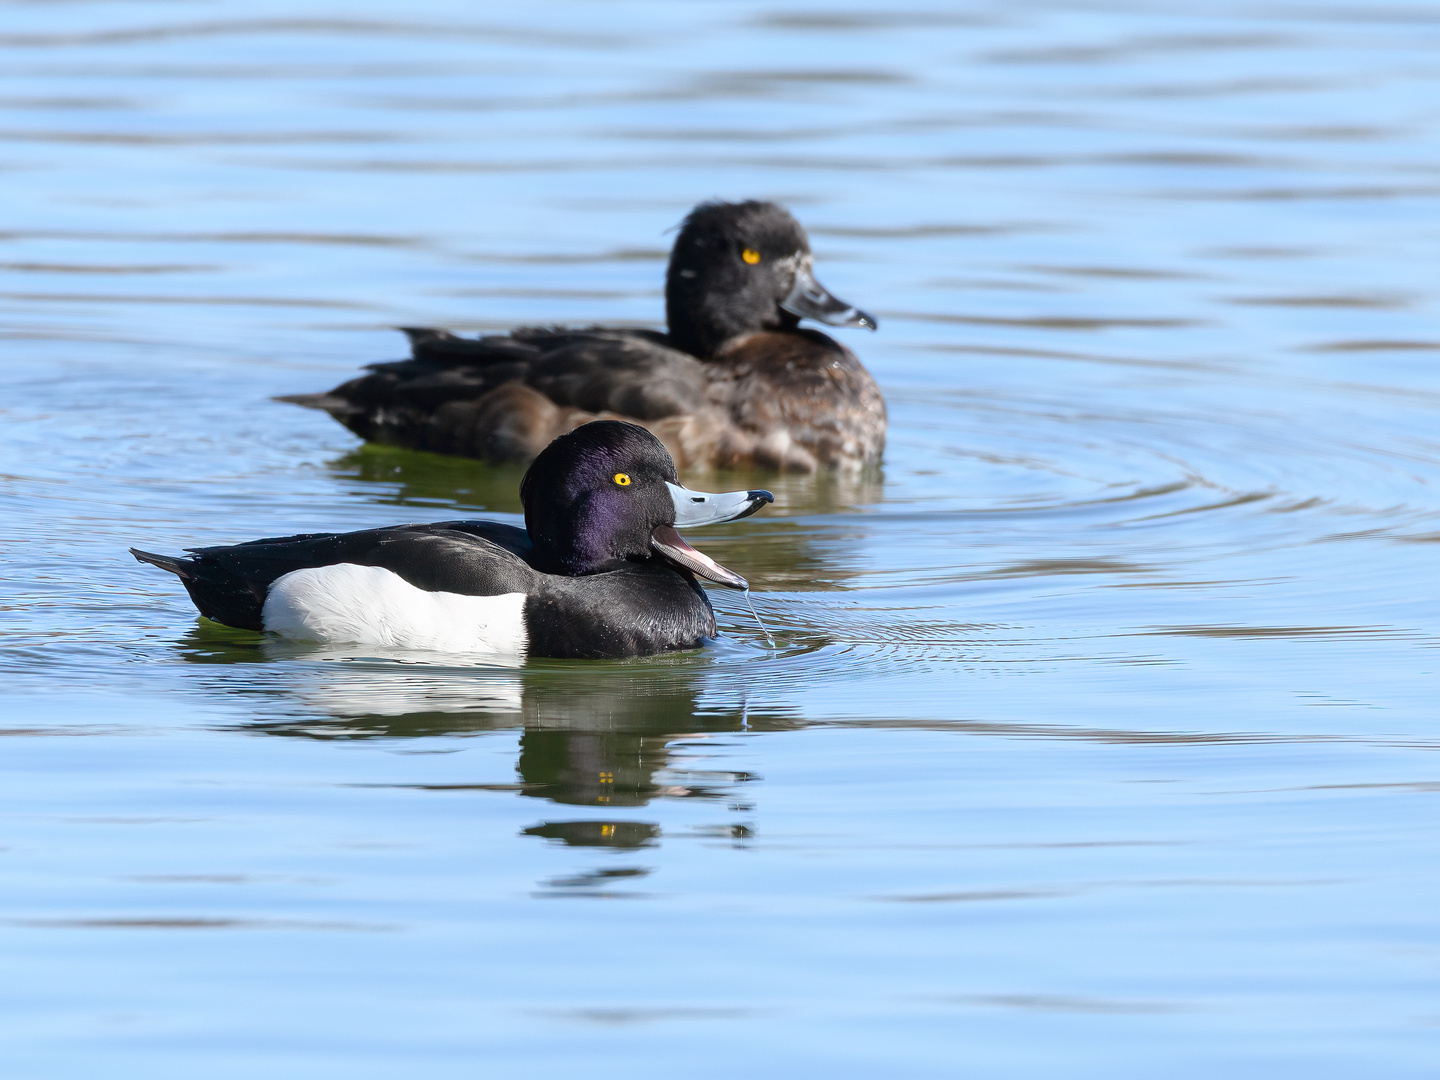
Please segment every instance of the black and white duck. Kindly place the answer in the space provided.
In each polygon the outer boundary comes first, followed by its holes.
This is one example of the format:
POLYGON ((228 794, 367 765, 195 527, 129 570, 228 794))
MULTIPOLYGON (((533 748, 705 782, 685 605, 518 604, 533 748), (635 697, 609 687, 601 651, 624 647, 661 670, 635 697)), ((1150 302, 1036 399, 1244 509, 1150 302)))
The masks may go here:
POLYGON ((133 556, 177 575, 203 617, 231 627, 268 632, 297 641, 467 653, 510 664, 528 657, 620 658, 698 647, 718 634, 713 609, 697 578, 745 590, 747 581, 684 542, 676 529, 742 519, 774 500, 769 491, 757 490, 712 494, 681 487, 673 460, 661 442, 643 427, 613 420, 588 423, 554 440, 532 463, 521 484, 526 528, 488 521, 453 521, 263 539, 231 546, 199 548, 175 557, 131 549, 133 556))

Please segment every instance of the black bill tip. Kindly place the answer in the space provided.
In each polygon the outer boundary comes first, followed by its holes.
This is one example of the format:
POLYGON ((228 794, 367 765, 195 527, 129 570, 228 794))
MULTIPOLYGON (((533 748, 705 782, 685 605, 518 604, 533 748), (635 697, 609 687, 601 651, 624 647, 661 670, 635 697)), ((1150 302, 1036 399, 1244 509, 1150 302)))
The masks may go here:
POLYGON ((770 491, 762 489, 748 490, 746 494, 750 502, 749 506, 733 520, 738 520, 752 515, 759 511, 763 506, 774 503, 775 497, 770 491))

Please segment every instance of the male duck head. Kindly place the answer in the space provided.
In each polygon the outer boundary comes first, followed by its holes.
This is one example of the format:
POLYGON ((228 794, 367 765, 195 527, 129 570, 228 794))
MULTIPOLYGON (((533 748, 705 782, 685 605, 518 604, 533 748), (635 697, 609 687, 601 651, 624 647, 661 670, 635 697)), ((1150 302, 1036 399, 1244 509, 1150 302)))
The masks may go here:
POLYGON ((740 203, 709 202, 697 206, 684 221, 671 253, 666 285, 666 306, 670 340, 676 347, 704 359, 712 356, 729 340, 755 331, 794 331, 801 318, 812 318, 831 325, 876 328, 874 317, 834 297, 815 280, 808 238, 803 228, 784 208, 769 202, 749 201, 740 203))
POLYGON ((685 543, 675 529, 729 521, 748 516, 774 500, 769 491, 757 490, 712 494, 682 487, 672 458, 659 439, 643 427, 619 421, 593 421, 555 439, 533 462, 520 485, 527 530, 535 549, 534 565, 545 572, 577 576, 617 569, 629 562, 644 561, 657 557, 711 581, 734 588, 749 588, 746 580, 685 543))

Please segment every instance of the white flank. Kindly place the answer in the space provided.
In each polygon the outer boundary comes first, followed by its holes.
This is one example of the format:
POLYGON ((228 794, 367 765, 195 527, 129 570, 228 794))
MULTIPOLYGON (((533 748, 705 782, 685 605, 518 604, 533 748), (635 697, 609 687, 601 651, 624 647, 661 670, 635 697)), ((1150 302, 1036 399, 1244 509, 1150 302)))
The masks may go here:
POLYGON ((421 590, 387 569, 351 564, 337 564, 323 567, 301 569, 282 576, 271 585, 261 614, 264 628, 289 639, 330 644, 370 644, 405 649, 473 653, 517 661, 523 659, 528 638, 524 620, 525 593, 513 593, 485 597, 421 590))

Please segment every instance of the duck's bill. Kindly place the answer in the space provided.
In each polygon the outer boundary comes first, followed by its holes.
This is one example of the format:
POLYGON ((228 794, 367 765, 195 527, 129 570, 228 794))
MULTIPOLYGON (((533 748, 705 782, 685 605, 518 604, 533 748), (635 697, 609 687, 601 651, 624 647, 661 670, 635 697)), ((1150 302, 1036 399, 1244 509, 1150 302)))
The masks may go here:
POLYGON ((873 316, 835 297, 816 281, 807 259, 797 267, 795 283, 789 295, 780 303, 782 308, 802 318, 810 318, 833 326, 862 327, 875 330, 879 324, 873 316))
POLYGON ((774 496, 767 490, 736 491, 716 494, 692 490, 677 484, 666 482, 675 510, 674 527, 688 528, 736 520, 749 516, 774 500, 774 496))
POLYGON ((741 590, 749 589, 749 585, 746 579, 718 563, 686 543, 672 527, 663 525, 655 528, 652 535, 651 546, 664 558, 677 566, 688 570, 700 577, 718 584, 741 590))

